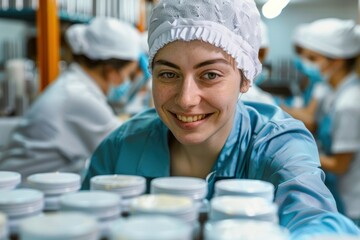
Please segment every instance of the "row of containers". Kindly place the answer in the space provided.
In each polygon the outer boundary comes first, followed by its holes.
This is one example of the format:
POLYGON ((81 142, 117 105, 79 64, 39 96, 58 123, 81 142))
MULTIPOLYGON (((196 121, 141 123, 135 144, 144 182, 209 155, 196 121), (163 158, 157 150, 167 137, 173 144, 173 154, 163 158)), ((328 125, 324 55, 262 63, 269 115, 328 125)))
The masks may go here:
MULTIPOLYGON (((81 186, 80 176, 72 173, 40 173, 29 176, 25 181, 21 181, 20 173, 2 171, 0 177, 0 239, 43 240, 94 240, 103 239, 118 240, 190 240, 194 239, 217 240, 269 240, 286 240, 291 238, 287 230, 279 225, 277 210, 277 205, 273 202, 274 194, 274 186, 270 183, 258 180, 245 180, 237 179, 221 180, 215 183, 215 195, 210 201, 206 201, 207 189, 207 182, 201 178, 183 177, 163 177, 153 179, 150 183, 150 194, 145 194, 146 188, 146 179, 140 176, 120 175, 102 175, 93 177, 90 182, 90 190, 80 190, 81 186)), ((331 239, 328 235, 321 239, 331 239)))

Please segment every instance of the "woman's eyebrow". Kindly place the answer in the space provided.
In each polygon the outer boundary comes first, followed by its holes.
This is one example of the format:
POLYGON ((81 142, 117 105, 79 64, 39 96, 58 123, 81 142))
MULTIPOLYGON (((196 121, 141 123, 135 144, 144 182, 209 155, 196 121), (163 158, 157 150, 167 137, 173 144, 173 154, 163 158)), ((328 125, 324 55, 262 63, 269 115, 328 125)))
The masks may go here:
POLYGON ((165 60, 158 60, 154 62, 153 66, 155 67, 157 65, 163 65, 173 68, 180 70, 180 67, 173 63, 165 60))
MULTIPOLYGON (((205 66, 208 65, 219 63, 222 63, 228 65, 232 65, 225 59, 219 58, 217 59, 213 59, 209 60, 199 63, 194 66, 194 69, 197 69, 205 66)), ((177 65, 171 62, 164 60, 158 60, 154 62, 154 66, 157 65, 163 65, 180 70, 180 67, 177 65)))
POLYGON ((219 59, 213 59, 209 60, 199 63, 194 66, 194 69, 196 69, 209 65, 218 63, 222 63, 227 65, 231 65, 227 60, 222 58, 217 58, 219 59))

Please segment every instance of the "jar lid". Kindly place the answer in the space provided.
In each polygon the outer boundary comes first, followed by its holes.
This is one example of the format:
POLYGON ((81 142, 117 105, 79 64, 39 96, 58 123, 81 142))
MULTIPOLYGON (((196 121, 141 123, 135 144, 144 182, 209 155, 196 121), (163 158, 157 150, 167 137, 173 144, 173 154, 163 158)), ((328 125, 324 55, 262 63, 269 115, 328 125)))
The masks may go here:
POLYGON ((21 174, 16 172, 8 171, 0 171, 0 189, 4 190, 8 190, 15 189, 17 186, 21 181, 21 174))
POLYGON ((205 198, 207 194, 207 183, 204 179, 191 177, 162 177, 160 178, 156 178, 151 181, 151 193, 162 193, 187 196, 195 200, 199 200, 205 198))
POLYGON ((38 189, 46 194, 61 194, 65 193, 78 191, 80 189, 81 185, 80 175, 73 173, 68 173, 54 172, 52 173, 41 173, 30 175, 27 179, 26 185, 30 188, 38 189))
POLYGON ((19 233, 22 240, 90 240, 94 240, 98 239, 98 228, 97 221, 91 216, 85 214, 79 213, 69 213, 60 212, 58 213, 50 214, 46 214, 34 217, 29 218, 24 220, 20 223, 19 233))
POLYGON ((16 189, 14 190, 4 190, 0 192, 0 210, 9 216, 10 218, 15 216, 26 215, 39 212, 43 210, 44 204, 44 197, 43 193, 37 190, 31 189, 16 189))
POLYGON ((120 198, 117 194, 109 192, 101 191, 78 191, 80 192, 71 193, 60 196, 60 209, 68 211, 80 211, 91 214, 95 216, 100 219, 112 217, 116 216, 120 216, 121 209, 120 208, 121 204, 120 203, 120 198))
POLYGON ((101 190, 115 192, 124 197, 129 197, 136 196, 140 195, 144 193, 146 189, 146 180, 143 176, 125 175, 98 175, 100 176, 95 176, 91 178, 90 183, 90 190, 101 190))
POLYGON ((175 216, 182 219, 187 222, 194 221, 198 216, 198 210, 192 199, 188 197, 183 196, 179 196, 164 194, 152 194, 150 195, 143 195, 133 199, 130 204, 130 210, 131 214, 135 215, 144 214, 157 214, 164 215, 175 216))
POLYGON ((263 221, 278 222, 278 218, 277 213, 278 208, 276 204, 262 198, 256 197, 229 196, 219 196, 212 199, 210 203, 210 219, 214 220, 218 220, 232 218, 241 218, 261 220, 263 221))
POLYGON ((228 195, 232 195, 260 197, 264 198, 270 201, 273 201, 274 195, 274 186, 272 183, 260 180, 248 179, 227 179, 221 180, 215 183, 215 196, 228 195))
POLYGON ((289 240, 290 238, 288 230, 274 223, 268 222, 248 220, 230 219, 232 220, 224 220, 206 223, 204 229, 205 239, 210 240, 254 240, 252 239, 263 240, 273 239, 280 240, 289 240))
POLYGON ((117 240, 123 239, 134 240, 155 240, 188 240, 192 239, 192 229, 190 225, 180 220, 173 217, 165 216, 152 216, 132 216, 127 219, 123 220, 119 220, 113 225, 111 230, 112 234, 112 239, 117 240))

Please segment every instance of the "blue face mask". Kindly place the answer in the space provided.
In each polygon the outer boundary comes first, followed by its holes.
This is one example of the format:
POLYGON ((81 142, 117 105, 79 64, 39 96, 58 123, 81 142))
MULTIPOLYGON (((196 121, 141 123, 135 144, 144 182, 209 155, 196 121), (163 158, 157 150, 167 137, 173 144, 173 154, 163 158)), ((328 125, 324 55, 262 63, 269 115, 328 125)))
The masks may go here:
POLYGON ((111 102, 120 102, 123 96, 124 97, 130 89, 131 87, 131 82, 128 78, 128 80, 126 80, 121 84, 117 86, 111 86, 108 92, 107 97, 108 101, 111 102))
POLYGON ((299 58, 299 60, 297 60, 298 67, 297 69, 302 73, 307 76, 309 80, 313 83, 315 83, 320 82, 325 80, 320 70, 320 67, 317 65, 308 60, 299 58))
POLYGON ((304 69, 303 71, 303 64, 302 60, 299 56, 295 56, 294 60, 293 61, 293 62, 295 69, 302 73, 303 73, 304 69))
POLYGON ((138 62, 139 66, 143 73, 145 78, 150 78, 151 75, 148 68, 149 67, 148 56, 146 54, 142 53, 139 58, 138 62))

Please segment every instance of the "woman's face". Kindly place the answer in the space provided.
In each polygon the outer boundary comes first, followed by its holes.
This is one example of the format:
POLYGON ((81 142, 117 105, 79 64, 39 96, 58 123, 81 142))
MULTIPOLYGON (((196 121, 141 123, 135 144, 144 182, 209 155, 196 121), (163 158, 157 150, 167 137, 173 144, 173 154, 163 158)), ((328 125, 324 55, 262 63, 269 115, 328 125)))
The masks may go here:
POLYGON ((176 41, 168 44, 158 51, 154 59, 153 66, 153 94, 155 107, 160 117, 180 143, 187 145, 199 144, 218 139, 226 139, 232 127, 233 118, 240 89, 241 76, 240 71, 236 68, 234 60, 221 49, 204 42, 195 40, 190 42, 176 41))
POLYGON ((108 74, 107 75, 109 86, 118 86, 122 84, 125 80, 129 79, 131 75, 133 75, 134 72, 136 72, 138 65, 136 61, 132 61, 120 69, 113 68, 109 68, 108 74))
POLYGON ((308 60, 317 66, 318 66, 320 71, 324 74, 331 70, 332 66, 332 61, 328 58, 314 51, 304 48, 303 48, 300 56, 308 60))

